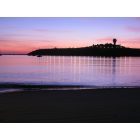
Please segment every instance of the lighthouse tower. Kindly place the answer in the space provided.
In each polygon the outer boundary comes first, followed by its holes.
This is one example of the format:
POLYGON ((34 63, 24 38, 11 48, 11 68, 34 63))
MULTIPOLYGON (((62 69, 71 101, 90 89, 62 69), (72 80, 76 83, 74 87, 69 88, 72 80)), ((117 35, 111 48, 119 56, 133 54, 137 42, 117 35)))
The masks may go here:
POLYGON ((113 44, 116 45, 117 39, 115 37, 113 40, 113 44))

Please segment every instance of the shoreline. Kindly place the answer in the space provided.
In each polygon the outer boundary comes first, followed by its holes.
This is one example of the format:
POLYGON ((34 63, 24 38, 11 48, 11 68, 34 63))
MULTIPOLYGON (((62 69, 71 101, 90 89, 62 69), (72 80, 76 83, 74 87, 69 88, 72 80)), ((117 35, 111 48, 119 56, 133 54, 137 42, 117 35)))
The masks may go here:
POLYGON ((119 86, 97 86, 95 85, 96 86, 92 85, 94 86, 90 85, 67 85, 69 84, 65 85, 55 85, 55 84, 53 85, 49 84, 51 85, 47 84, 49 85, 45 84, 41 85, 42 84, 28 84, 20 83, 22 84, 12 83, 0 83, 0 90, 3 89, 47 89, 45 90, 50 89, 54 90, 57 89, 69 89, 67 90, 72 89, 116 89, 131 88, 140 88, 140 86, 125 86, 127 85, 119 86))
POLYGON ((7 93, 12 93, 20 91, 20 92, 29 91, 27 92, 34 91, 39 91, 37 92, 42 91, 70 91, 87 90, 110 90, 110 89, 114 90, 121 89, 119 90, 127 89, 125 90, 129 89, 133 89, 135 90, 140 89, 140 86, 92 86, 76 85, 42 85, 26 84, 0 84, 0 94, 7 93))

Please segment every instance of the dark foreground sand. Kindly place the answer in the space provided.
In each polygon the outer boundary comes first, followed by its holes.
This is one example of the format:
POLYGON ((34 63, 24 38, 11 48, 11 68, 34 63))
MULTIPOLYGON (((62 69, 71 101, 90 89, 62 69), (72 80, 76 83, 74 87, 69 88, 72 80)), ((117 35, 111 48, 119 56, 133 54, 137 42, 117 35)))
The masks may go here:
POLYGON ((0 122, 54 122, 52 123, 59 122, 75 122, 79 123, 86 122, 86 123, 90 122, 107 122, 105 123, 112 122, 140 122, 140 88, 122 88, 118 89, 97 89, 67 90, 69 91, 61 90, 47 90, 41 91, 36 89, 35 91, 33 90, 18 91, 13 93, 8 93, 0 94, 0 122))

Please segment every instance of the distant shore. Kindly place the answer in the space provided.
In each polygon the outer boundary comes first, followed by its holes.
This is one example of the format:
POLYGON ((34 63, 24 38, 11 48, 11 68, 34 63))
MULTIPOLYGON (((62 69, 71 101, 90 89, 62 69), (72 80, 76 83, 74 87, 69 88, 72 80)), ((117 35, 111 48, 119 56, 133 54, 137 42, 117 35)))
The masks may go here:
POLYGON ((94 45, 86 47, 76 48, 60 48, 44 49, 40 49, 33 51, 27 54, 30 56, 35 56, 39 57, 47 55, 52 56, 98 56, 111 57, 115 57, 130 56, 134 57, 135 56, 139 57, 140 55, 140 49, 132 48, 127 48, 123 46, 119 45, 114 45, 110 43, 111 44, 106 43, 108 44, 102 44, 94 45))
POLYGON ((140 88, 107 88, 103 89, 90 89, 64 90, 58 89, 60 90, 49 90, 43 89, 45 90, 35 89, 25 89, 22 91, 15 91, 10 93, 6 93, 0 94, 0 122, 58 122, 75 122, 79 123, 98 122, 140 122, 140 88))

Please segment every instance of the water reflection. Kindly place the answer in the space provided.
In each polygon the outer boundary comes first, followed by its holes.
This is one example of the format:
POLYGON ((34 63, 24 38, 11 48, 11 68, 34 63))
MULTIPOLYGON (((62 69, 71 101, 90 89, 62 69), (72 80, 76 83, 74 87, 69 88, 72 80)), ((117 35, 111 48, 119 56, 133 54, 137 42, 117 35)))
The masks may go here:
MULTIPOLYGON (((116 78, 118 75, 118 78, 124 74, 129 74, 131 71, 130 60, 132 59, 128 58, 115 58, 95 57, 72 57, 57 56, 59 57, 52 56, 46 56, 48 57, 43 57, 47 60, 42 62, 46 62, 46 65, 48 65, 49 70, 45 72, 48 73, 50 73, 49 78, 50 76, 50 80, 55 82, 55 81, 63 83, 65 82, 76 83, 87 83, 90 85, 95 84, 99 82, 101 83, 106 82, 105 84, 111 83, 109 84, 115 85, 117 80, 116 78)), ((43 59, 43 58, 39 58, 39 59, 43 59)), ((39 73, 41 71, 40 69, 39 73)))
POLYGON ((39 57, 19 56, 4 56, 0 57, 0 82, 13 82, 20 83, 43 84, 62 84, 81 85, 104 86, 131 86, 140 85, 140 77, 139 73, 140 69, 140 58, 136 57, 100 57, 83 57, 77 56, 79 57, 73 56, 75 57, 69 56, 49 56, 39 57))

